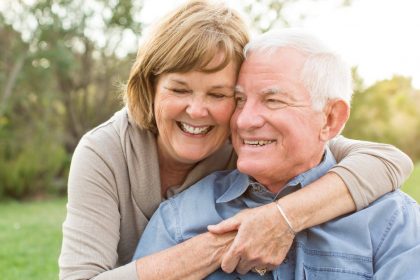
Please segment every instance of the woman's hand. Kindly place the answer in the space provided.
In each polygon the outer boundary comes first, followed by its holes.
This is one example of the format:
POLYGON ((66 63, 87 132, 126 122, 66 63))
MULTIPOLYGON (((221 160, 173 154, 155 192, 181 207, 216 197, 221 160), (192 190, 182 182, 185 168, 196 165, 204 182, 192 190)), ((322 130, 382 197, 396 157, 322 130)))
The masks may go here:
POLYGON ((215 234, 207 232, 191 238, 186 241, 164 250, 141 258, 136 261, 136 268, 139 279, 145 280, 158 279, 173 280, 180 279, 191 280, 202 279, 212 273, 219 268, 223 257, 234 239, 236 232, 229 232, 225 234, 215 234))
POLYGON ((238 231, 234 241, 222 260, 221 268, 227 273, 231 273, 236 269, 239 274, 244 274, 256 267, 260 269, 266 268, 268 270, 272 270, 282 263, 292 244, 294 236, 274 203, 272 203, 256 208, 243 210, 236 215, 216 225, 212 225, 208 226, 208 230, 213 233, 220 234, 232 231, 238 231))

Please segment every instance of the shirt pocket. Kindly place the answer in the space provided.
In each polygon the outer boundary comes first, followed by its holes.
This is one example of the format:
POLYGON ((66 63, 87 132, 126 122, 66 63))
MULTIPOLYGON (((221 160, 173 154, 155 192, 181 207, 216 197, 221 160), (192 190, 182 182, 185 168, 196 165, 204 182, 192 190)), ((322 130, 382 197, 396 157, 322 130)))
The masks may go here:
POLYGON ((306 265, 304 263, 304 280, 338 280, 336 279, 344 280, 368 280, 372 279, 372 275, 369 273, 365 273, 348 269, 332 267, 317 267, 306 265))

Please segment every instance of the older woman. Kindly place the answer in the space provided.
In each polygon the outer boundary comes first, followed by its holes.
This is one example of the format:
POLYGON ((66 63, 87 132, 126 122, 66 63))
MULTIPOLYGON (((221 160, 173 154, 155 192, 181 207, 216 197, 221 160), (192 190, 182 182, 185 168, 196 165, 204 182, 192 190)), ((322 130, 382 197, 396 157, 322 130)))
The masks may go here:
MULTIPOLYGON (((128 82, 126 96, 127 107, 118 112, 108 121, 89 132, 82 138, 73 156, 69 178, 67 216, 63 226, 63 244, 59 262, 61 279, 201 279, 221 266, 221 257, 232 243, 236 233, 204 233, 165 251, 131 262, 138 239, 162 199, 173 196, 213 171, 234 168, 236 157, 228 140, 230 118, 235 107, 233 92, 239 67, 243 59, 242 49, 248 40, 246 28, 236 12, 219 4, 211 4, 205 1, 192 1, 180 7, 163 19, 140 48, 128 82)), ((304 189, 279 200, 299 230, 363 207, 381 195, 394 189, 409 175, 412 163, 403 153, 387 145, 353 141, 341 138, 329 145, 339 163, 328 174, 304 189), (317 189, 320 185, 324 190, 321 196, 317 189), (368 180, 374 170, 376 174, 374 179, 368 180)), ((239 221, 245 226, 238 228, 237 237, 247 241, 236 256, 226 261, 227 266, 236 265, 240 259, 247 263, 247 258, 252 258, 252 264, 264 268, 267 263, 254 261, 258 257, 270 255, 270 249, 279 244, 288 244, 292 241, 286 236, 282 239, 269 235, 254 235, 253 229, 260 229, 269 224, 278 232, 288 232, 286 225, 275 220, 279 218, 262 208, 249 211, 239 221)), ((282 258, 272 256, 278 261, 282 258)))

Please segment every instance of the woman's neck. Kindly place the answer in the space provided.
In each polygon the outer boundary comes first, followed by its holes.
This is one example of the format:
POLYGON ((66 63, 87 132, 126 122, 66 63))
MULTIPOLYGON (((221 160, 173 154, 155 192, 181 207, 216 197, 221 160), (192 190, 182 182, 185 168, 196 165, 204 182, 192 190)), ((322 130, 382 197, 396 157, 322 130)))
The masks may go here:
POLYGON ((184 163, 177 160, 170 156, 168 152, 166 152, 163 148, 158 145, 159 167, 160 178, 161 184, 161 193, 163 197, 166 197, 166 193, 169 188, 175 186, 181 185, 184 181, 188 174, 192 169, 195 165, 195 163, 192 164, 188 163, 184 163))

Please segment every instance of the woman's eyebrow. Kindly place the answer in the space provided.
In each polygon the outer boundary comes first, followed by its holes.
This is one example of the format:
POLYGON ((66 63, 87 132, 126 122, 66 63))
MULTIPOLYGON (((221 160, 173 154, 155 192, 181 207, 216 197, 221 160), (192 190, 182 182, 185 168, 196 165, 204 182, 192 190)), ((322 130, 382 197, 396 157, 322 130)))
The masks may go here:
POLYGON ((179 84, 182 85, 188 86, 188 82, 187 84, 186 82, 175 78, 171 78, 170 81, 170 82, 174 82, 179 84))
POLYGON ((223 85, 217 85, 210 87, 213 89, 223 89, 225 88, 230 90, 234 89, 234 86, 229 85, 225 85, 221 84, 223 85))

